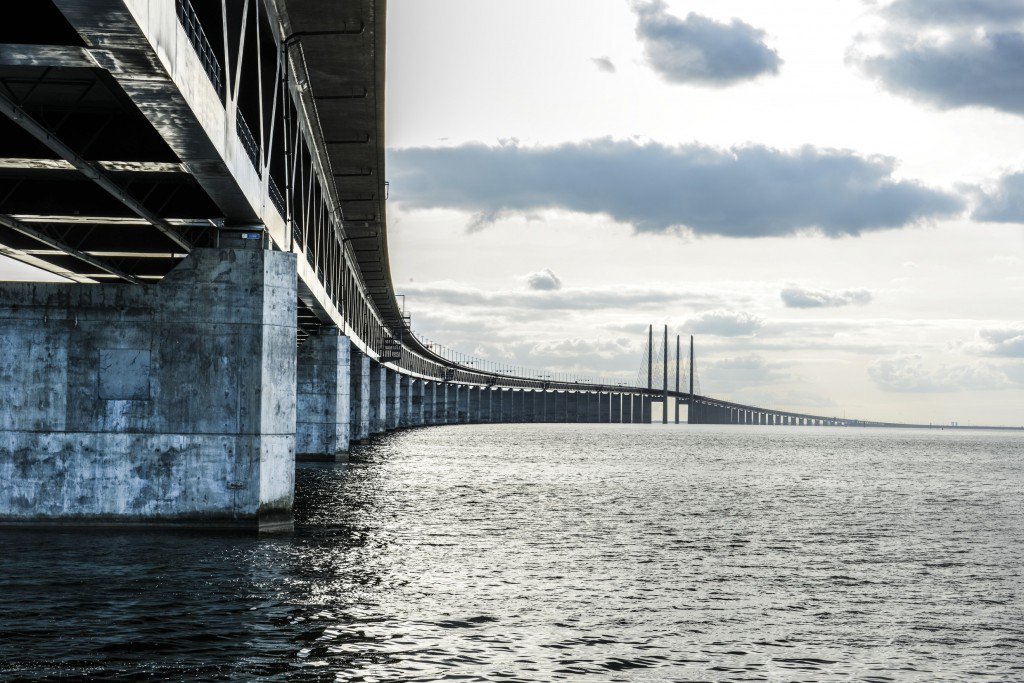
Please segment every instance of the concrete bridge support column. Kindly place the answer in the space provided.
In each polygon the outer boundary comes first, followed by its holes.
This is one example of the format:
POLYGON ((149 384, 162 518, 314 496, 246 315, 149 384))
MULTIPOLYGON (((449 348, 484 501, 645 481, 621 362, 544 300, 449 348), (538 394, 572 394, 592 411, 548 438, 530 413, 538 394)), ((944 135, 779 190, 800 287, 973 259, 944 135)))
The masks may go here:
POLYGON ((468 421, 471 423, 477 423, 481 422, 481 388, 477 386, 468 387, 468 421))
POLYGON ((406 375, 399 375, 400 394, 399 415, 399 427, 405 429, 416 425, 413 420, 413 403, 414 397, 413 393, 414 385, 414 380, 410 377, 406 375))
POLYGON ((631 422, 635 424, 643 423, 643 404, 642 395, 638 394, 633 394, 631 397, 631 422))
POLYGON ((536 416, 536 402, 537 392, 530 390, 524 390, 523 413, 523 421, 527 423, 533 423, 537 421, 536 416))
POLYGON ((506 388, 500 391, 502 396, 501 401, 502 410, 501 413, 501 423, 510 423, 514 421, 514 405, 513 390, 506 388))
POLYGON ((425 425, 424 414, 424 399, 425 387, 426 381, 417 379, 411 381, 410 425, 414 427, 425 425))
POLYGON ((425 394, 424 419, 426 424, 431 425, 435 425, 440 424, 438 416, 438 401, 439 383, 435 381, 430 381, 426 383, 425 394))
POLYGON ((448 414, 447 410, 448 394, 448 384, 444 382, 437 382, 435 385, 435 424, 443 425, 448 423, 448 414))
POLYGON ((296 460, 346 460, 349 446, 350 398, 350 341, 335 328, 321 334, 309 336, 297 349, 296 460))
POLYGON ((370 358, 355 347, 350 345, 350 443, 363 441, 370 437, 370 358))
POLYGON ((402 397, 401 399, 401 375, 398 373, 386 368, 384 377, 386 381, 385 390, 386 394, 385 401, 385 428, 390 431, 399 428, 402 397))
POLYGON ((512 392, 512 421, 518 423, 524 422, 524 413, 525 407, 524 403, 525 399, 525 392, 519 388, 519 390, 513 389, 512 392))
POLYGON ((504 391, 499 387, 495 387, 492 391, 491 404, 491 411, 492 415, 491 422, 496 423, 504 423, 503 402, 504 391))
POLYGON ((652 424, 652 413, 651 408, 652 400, 651 396, 643 395, 643 401, 642 424, 652 424))
POLYGON ((464 385, 457 386, 457 399, 456 406, 458 423, 464 424, 471 422, 470 415, 469 405, 470 399, 470 391, 471 387, 464 385))
POLYGON ((492 412, 491 408, 492 404, 492 397, 493 391, 490 386, 481 387, 480 394, 480 421, 483 423, 490 423, 492 420, 491 416, 492 412))
POLYGON ((601 392, 599 395, 599 410, 598 421, 604 423, 610 422, 610 394, 607 392, 601 392))
POLYGON ((458 402, 460 386, 453 384, 446 384, 446 398, 445 409, 446 423, 451 424, 459 424, 458 402))
MULTIPOLYGON (((581 394, 577 392, 565 392, 566 412, 565 420, 569 423, 576 423, 580 421, 580 400, 581 394)), ((546 416, 545 422, 553 422, 553 415, 546 416)), ((549 402, 553 394, 548 391, 547 396, 549 402)))
POLYGON ((596 423, 600 421, 600 406, 598 393, 594 392, 588 392, 585 394, 587 407, 586 418, 586 423, 596 423))
POLYGON ((570 392, 566 391, 554 391, 548 400, 552 400, 554 407, 554 417, 553 422, 564 423, 568 422, 568 399, 570 392))
POLYGON ((370 375, 370 434, 379 434, 386 431, 387 394, 387 369, 375 361, 371 360, 370 375))
POLYGON ((0 520, 0 524, 168 524, 272 530, 291 529, 296 435, 296 263, 293 254, 252 249, 196 249, 157 284, 133 286, 108 284, 0 283, 0 520))
POLYGON ((610 413, 610 423, 622 423, 622 395, 618 393, 611 394, 610 413))

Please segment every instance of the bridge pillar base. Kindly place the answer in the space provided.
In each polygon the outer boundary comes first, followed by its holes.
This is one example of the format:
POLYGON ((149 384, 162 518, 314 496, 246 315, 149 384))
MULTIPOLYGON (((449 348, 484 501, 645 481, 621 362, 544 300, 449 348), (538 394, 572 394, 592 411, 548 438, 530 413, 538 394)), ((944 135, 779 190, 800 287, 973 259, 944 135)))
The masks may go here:
POLYGON ((297 400, 296 459, 310 461, 346 461, 348 457, 350 429, 350 374, 351 370, 350 341, 335 328, 309 337, 297 349, 297 400))
POLYGON ((370 438, 370 367, 371 359, 357 348, 350 344, 350 443, 360 442, 370 438))
POLYGON ((273 531, 292 528, 296 410, 296 264, 294 255, 260 250, 196 249, 157 285, 1 283, 0 291, 0 419, 0 524, 236 527, 273 531))

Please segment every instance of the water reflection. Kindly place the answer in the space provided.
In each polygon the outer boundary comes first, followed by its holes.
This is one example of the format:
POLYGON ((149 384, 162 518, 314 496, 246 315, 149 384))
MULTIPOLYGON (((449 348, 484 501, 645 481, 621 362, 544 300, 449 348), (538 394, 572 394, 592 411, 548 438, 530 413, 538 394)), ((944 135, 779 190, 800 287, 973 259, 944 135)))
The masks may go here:
POLYGON ((1024 439, 1015 435, 696 427, 497 425, 437 428, 390 435, 356 451, 351 465, 303 465, 297 474, 296 534, 286 537, 156 532, 0 531, 0 672, 7 679, 45 680, 63 677, 312 680, 739 680, 856 678, 865 680, 1012 679, 1024 677, 1020 557, 1024 547, 1024 511, 1020 499, 1024 439))

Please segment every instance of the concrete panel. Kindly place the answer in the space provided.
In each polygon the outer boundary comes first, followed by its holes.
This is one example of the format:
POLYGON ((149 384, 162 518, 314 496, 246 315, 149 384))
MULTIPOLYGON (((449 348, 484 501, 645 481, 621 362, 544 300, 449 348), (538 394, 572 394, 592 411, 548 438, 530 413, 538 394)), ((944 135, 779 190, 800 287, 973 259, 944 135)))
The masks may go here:
POLYGON ((297 403, 296 458, 315 460, 345 460, 349 449, 351 364, 349 339, 334 329, 308 337, 297 349, 297 403))
POLYGON ((360 442, 370 437, 370 358, 364 354, 354 345, 350 345, 350 442, 360 442))
POLYGON ((445 410, 445 420, 447 424, 456 424, 459 422, 458 417, 458 405, 459 389, 458 385, 450 384, 445 384, 446 391, 445 410))
POLYGON ((414 405, 415 399, 414 392, 414 388, 415 381, 410 377, 406 375, 400 375, 399 428, 409 428, 418 424, 414 419, 414 405))
POLYGON ((471 423, 479 423, 481 420, 481 388, 477 386, 469 387, 468 409, 469 417, 468 421, 471 423))
POLYGON ((141 286, 20 283, 0 283, 0 512, 0 523, 190 524, 275 529, 291 527, 296 429, 296 263, 291 254, 258 250, 197 249, 158 284, 141 286), (116 379, 116 361, 131 356, 124 378, 116 379))
POLYGON ((470 398, 470 387, 465 385, 459 385, 456 403, 457 423, 464 424, 470 422, 469 400, 470 398))
POLYGON ((374 435, 384 433, 386 429, 387 377, 387 368, 372 359, 370 364, 369 413, 370 433, 374 435))
POLYGON ((401 374, 386 368, 384 375, 385 381, 385 428, 390 431, 398 429, 400 424, 402 397, 401 388, 401 374))

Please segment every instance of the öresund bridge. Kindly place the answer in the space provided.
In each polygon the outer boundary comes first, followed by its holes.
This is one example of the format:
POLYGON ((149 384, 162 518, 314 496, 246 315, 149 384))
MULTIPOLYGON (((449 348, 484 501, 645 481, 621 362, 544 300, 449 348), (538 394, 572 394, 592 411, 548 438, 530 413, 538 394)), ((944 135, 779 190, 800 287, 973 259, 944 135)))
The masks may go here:
POLYGON ((0 282, 0 524, 160 524, 290 528, 296 457, 337 458, 353 443, 390 430, 433 424, 485 422, 650 422, 653 403, 687 408, 687 420, 696 423, 833 425, 876 424, 758 408, 695 394, 693 385, 669 388, 667 335, 662 382, 652 375, 653 339, 649 345, 647 385, 627 386, 560 381, 489 371, 443 358, 412 333, 391 285, 385 220, 384 131, 385 0, 34 0, 6 5, 0 34, 0 253, 68 279, 66 284, 0 282))

